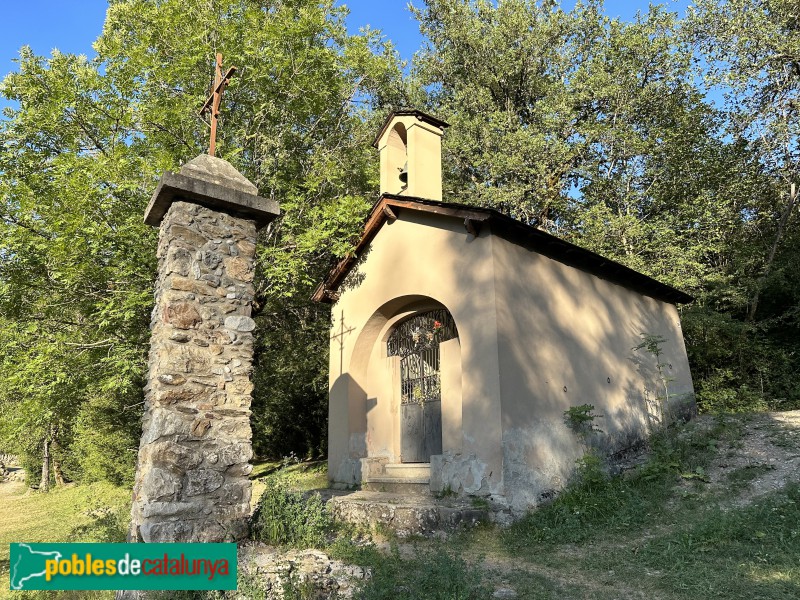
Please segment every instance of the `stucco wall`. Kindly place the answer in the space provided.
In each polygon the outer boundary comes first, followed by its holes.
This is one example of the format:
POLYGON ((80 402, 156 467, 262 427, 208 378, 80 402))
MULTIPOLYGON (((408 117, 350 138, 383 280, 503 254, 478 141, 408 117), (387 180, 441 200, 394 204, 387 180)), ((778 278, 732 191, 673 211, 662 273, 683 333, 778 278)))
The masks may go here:
POLYGON ((516 509, 537 503, 544 492, 564 486, 581 452, 574 433, 565 426, 563 412, 572 406, 594 404, 595 412, 604 416, 595 422, 604 433, 594 439, 608 452, 625 447, 647 434, 648 414, 646 395, 654 402, 664 392, 655 367, 655 357, 642 350, 633 350, 641 341, 641 333, 659 335, 666 339, 661 357, 673 404, 694 393, 678 314, 675 306, 637 293, 495 237, 494 252, 501 382, 504 473, 507 496, 516 509))
POLYGON ((383 227, 363 259, 340 289, 341 297, 334 305, 331 343, 329 472, 333 482, 359 483, 361 475, 359 461, 367 451, 370 455, 388 455, 390 460, 400 462, 396 402, 385 384, 390 363, 386 358, 385 341, 394 322, 412 310, 441 305, 449 310, 459 331, 461 369, 462 421, 461 460, 474 463, 469 479, 470 489, 502 493, 502 454, 498 442, 501 437, 500 391, 492 246, 494 239, 485 233, 475 239, 465 231, 462 223, 433 215, 408 212, 400 219, 383 227))
POLYGON ((562 413, 572 406, 594 403, 606 450, 622 447, 645 434, 648 422, 645 396, 654 400, 660 392, 654 357, 634 350, 644 332, 665 337, 662 357, 673 398, 692 394, 692 384, 676 307, 649 298, 517 246, 484 230, 474 239, 457 219, 405 210, 395 222, 385 224, 360 262, 340 288, 341 297, 334 305, 331 343, 329 473, 333 481, 346 484, 361 483, 364 457, 378 457, 388 462, 400 462, 399 379, 397 359, 387 358, 385 343, 395 322, 414 312, 444 306, 452 313, 460 338, 442 345, 443 417, 443 454, 431 459, 431 489, 503 497, 521 511, 566 483, 581 452, 574 433, 565 426, 562 413))

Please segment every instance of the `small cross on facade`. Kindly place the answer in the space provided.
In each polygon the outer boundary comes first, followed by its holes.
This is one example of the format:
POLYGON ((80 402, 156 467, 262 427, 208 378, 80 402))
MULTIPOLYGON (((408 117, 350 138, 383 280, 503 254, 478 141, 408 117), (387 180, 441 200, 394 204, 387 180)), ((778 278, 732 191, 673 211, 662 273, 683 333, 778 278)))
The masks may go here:
POLYGON ((342 311, 341 315, 340 324, 340 332, 331 336, 331 340, 338 340, 340 352, 340 374, 343 370, 343 360, 344 340, 345 336, 354 331, 355 331, 355 327, 345 328, 344 312, 342 311))
POLYGON ((208 153, 211 157, 215 155, 217 125, 219 113, 219 109, 222 95, 231 78, 237 70, 233 65, 222 75, 222 54, 218 53, 216 55, 215 77, 213 89, 199 112, 201 116, 210 110, 211 114, 211 126, 210 141, 208 153))

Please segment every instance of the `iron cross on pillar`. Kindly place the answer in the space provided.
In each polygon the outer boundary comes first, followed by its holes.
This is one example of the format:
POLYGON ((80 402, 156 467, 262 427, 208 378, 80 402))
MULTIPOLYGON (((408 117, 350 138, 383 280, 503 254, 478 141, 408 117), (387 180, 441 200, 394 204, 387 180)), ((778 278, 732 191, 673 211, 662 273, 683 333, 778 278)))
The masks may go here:
POLYGON ((209 96, 202 107, 199 112, 201 116, 210 110, 211 114, 210 126, 211 125, 210 141, 208 153, 211 157, 215 155, 217 125, 220 105, 222 95, 231 78, 238 69, 233 66, 229 67, 223 76, 222 71, 222 53, 216 53, 215 77, 213 87, 209 96))

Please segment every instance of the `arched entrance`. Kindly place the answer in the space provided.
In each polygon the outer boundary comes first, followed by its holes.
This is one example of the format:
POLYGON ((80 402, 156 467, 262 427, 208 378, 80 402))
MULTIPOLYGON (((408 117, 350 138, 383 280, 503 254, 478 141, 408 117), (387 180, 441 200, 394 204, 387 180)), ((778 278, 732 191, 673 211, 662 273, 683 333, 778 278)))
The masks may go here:
POLYGON ((431 455, 442 454, 442 424, 440 343, 459 337, 451 315, 445 308, 430 311, 416 314, 399 323, 389 336, 387 343, 387 355, 400 357, 400 375, 401 463, 428 463, 431 455))

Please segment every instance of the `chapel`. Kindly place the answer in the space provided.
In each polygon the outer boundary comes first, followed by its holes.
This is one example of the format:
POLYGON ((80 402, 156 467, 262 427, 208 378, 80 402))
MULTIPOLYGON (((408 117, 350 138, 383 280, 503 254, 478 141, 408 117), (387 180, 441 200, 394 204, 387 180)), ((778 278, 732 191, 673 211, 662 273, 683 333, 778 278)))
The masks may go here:
POLYGON ((316 301, 331 303, 329 422, 329 478, 335 487, 360 487, 373 490, 484 497, 519 514, 551 497, 569 481, 586 443, 564 419, 567 409, 593 404, 598 432, 591 443, 610 455, 635 445, 666 420, 694 411, 693 385, 676 304, 692 301, 688 294, 492 209, 471 206, 468 197, 442 202, 441 140, 448 123, 417 110, 399 110, 389 115, 374 142, 380 156, 380 198, 371 210, 355 252, 335 266, 313 295, 316 301), (645 335, 658 340, 658 357, 639 348, 645 335))

